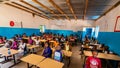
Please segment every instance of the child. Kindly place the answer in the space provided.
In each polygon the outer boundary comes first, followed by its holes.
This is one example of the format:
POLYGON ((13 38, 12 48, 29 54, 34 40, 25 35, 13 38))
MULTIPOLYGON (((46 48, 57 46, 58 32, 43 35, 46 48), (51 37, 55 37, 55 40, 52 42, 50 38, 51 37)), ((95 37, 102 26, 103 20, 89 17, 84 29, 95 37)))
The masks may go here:
POLYGON ((19 53, 17 55, 17 59, 19 59, 25 54, 26 48, 26 43, 22 42, 24 41, 22 40, 21 39, 18 51, 19 53))
POLYGON ((2 37, 0 37, 0 44, 2 44, 4 42, 2 37))
POLYGON ((18 48, 18 44, 14 36, 13 41, 13 43, 11 47, 11 49, 13 49, 17 50, 18 48))
POLYGON ((46 42, 44 46, 43 54, 42 55, 47 58, 49 57, 50 59, 52 55, 52 51, 50 47, 48 42, 46 42))
POLYGON ((35 40, 35 45, 39 46, 40 45, 40 41, 38 36, 35 40))
POLYGON ((57 46, 55 51, 54 54, 54 60, 61 62, 62 62, 63 58, 63 56, 62 58, 63 53, 60 46, 57 46))
POLYGON ((7 42, 7 38, 5 37, 3 37, 3 43, 6 43, 7 42))
POLYGON ((72 48, 69 42, 67 41, 65 45, 64 50, 69 51, 71 51, 72 48))
POLYGON ((56 47, 60 44, 59 43, 56 39, 54 42, 54 47, 56 47))
POLYGON ((33 45, 33 41, 31 37, 31 35, 28 40, 28 44, 33 45))
POLYGON ((7 40, 4 47, 6 48, 10 48, 12 45, 12 41, 9 41, 7 40))
POLYGON ((86 65, 85 68, 102 68, 101 65, 102 67, 101 62, 101 61, 98 57, 97 59, 98 52, 96 51, 92 51, 92 54, 93 56, 88 57, 86 61, 86 65))

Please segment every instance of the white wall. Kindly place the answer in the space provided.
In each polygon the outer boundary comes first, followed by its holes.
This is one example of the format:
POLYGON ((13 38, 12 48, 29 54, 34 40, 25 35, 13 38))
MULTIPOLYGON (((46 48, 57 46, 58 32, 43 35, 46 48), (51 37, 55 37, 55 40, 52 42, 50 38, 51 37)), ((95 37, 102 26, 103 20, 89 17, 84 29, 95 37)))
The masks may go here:
POLYGON ((83 27, 86 26, 92 26, 94 22, 95 21, 89 20, 85 20, 80 19, 76 20, 69 20, 71 21, 67 20, 49 20, 49 24, 48 28, 53 29, 59 29, 62 30, 60 29, 65 30, 71 30, 75 31, 82 30, 83 27))
POLYGON ((32 14, 29 13, 13 7, 3 4, 0 4, 0 27, 10 27, 9 23, 11 20, 15 22, 16 22, 15 28, 16 27, 20 27, 20 22, 24 23, 23 24, 23 27, 26 28, 39 28, 39 25, 46 25, 47 30, 48 29, 63 30, 72 30, 76 31, 78 30, 82 30, 82 27, 85 26, 92 26, 94 22, 95 21, 87 20, 76 20, 78 21, 74 20, 70 20, 72 21, 66 20, 48 20, 37 16, 33 17, 32 14))
POLYGON ((26 12, 16 8, 3 4, 0 4, 0 27, 10 27, 9 23, 10 21, 14 21, 15 22, 15 26, 13 27, 20 27, 20 22, 24 23, 23 24, 23 27, 26 28, 39 28, 39 25, 46 25, 48 22, 48 20, 40 17, 38 16, 33 17, 31 13, 26 12))
MULTIPOLYGON (((109 12, 104 16, 97 20, 95 23, 96 26, 100 26, 100 31, 105 32, 113 32, 114 31, 114 27, 116 22, 117 17, 120 16, 120 5, 118 6, 109 12)), ((120 23, 120 22, 119 21, 119 23, 120 23)))

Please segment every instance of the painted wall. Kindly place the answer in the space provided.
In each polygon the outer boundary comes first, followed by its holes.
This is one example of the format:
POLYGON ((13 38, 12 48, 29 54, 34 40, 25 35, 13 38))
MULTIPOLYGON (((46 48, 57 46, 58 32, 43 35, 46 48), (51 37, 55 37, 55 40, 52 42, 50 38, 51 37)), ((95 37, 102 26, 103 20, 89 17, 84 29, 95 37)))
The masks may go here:
POLYGON ((45 19, 37 16, 33 17, 32 14, 29 13, 21 10, 19 9, 17 9, 13 7, 7 5, 1 4, 0 5, 0 27, 10 27, 9 23, 11 20, 15 22, 15 26, 13 27, 20 27, 20 22, 24 23, 23 24, 23 27, 28 28, 39 28, 39 25, 46 25, 48 22, 49 21, 45 19))
POLYGON ((41 34, 39 33, 39 29, 27 28, 16 28, 4 27, 0 27, 0 36, 4 36, 8 38, 9 39, 15 36, 15 34, 19 34, 23 35, 21 34, 26 33, 26 35, 30 36, 31 35, 34 33, 37 35, 41 34))
POLYGON ((109 49, 115 52, 120 55, 120 32, 114 32, 114 28, 117 17, 118 16, 120 16, 120 5, 118 6, 112 10, 104 16, 99 19, 95 22, 95 25, 100 27, 100 32, 98 38, 98 39, 100 42, 105 44, 109 46, 111 48, 109 49))
POLYGON ((27 33, 31 33, 35 32, 35 33, 39 32, 36 30, 39 30, 39 25, 45 25, 46 27, 46 32, 61 33, 59 34, 63 33, 65 35, 69 35, 73 33, 74 34, 78 32, 76 31, 80 31, 77 33, 81 33, 79 32, 81 31, 83 26, 92 26, 94 21, 88 20, 76 20, 78 21, 73 20, 69 21, 70 20, 48 20, 37 16, 33 17, 32 14, 26 12, 19 9, 17 9, 13 7, 3 4, 0 4, 0 28, 1 26, 0 31, 0 35, 4 35, 9 37, 9 33, 11 38, 14 34, 20 33, 20 34, 25 32, 27 33), (14 21, 15 22, 15 26, 14 27, 10 27, 9 23, 10 21, 14 21), (20 26, 21 28, 21 23, 20 25, 21 21, 23 23, 23 27, 21 30, 20 26), (12 31, 13 35, 10 34, 10 31, 12 31), (5 29, 5 33, 4 31, 5 29), (27 29, 28 28, 30 29, 27 29), (8 34, 5 34, 6 33, 8 34))
POLYGON ((120 16, 120 4, 119 6, 115 8, 105 15, 96 21, 95 24, 96 25, 100 26, 100 31, 103 32, 114 32, 114 28, 117 17, 120 16))
POLYGON ((27 33, 27 35, 32 35, 30 34, 34 33, 38 34, 39 32, 39 25, 46 25, 48 22, 48 20, 37 16, 33 17, 32 14, 29 13, 21 10, 19 9, 17 9, 13 7, 3 4, 0 4, 0 35, 2 36, 6 36, 7 38, 11 38, 12 37, 16 34, 20 34, 27 33), (15 22, 15 26, 14 27, 10 27, 9 23, 10 21, 14 21, 15 22), (23 24, 23 28, 21 28, 21 23, 20 25, 21 21, 23 24))
POLYGON ((77 20, 71 19, 73 20, 68 21, 70 20, 49 20, 49 24, 48 28, 52 29, 65 30, 73 30, 74 32, 78 31, 82 31, 83 27, 86 26, 91 26, 95 23, 94 22, 93 20, 83 20, 79 19, 77 20))
POLYGON ((15 8, 4 4, 0 4, 0 27, 10 27, 9 23, 11 20, 15 22, 16 26, 15 24, 15 27, 20 27, 20 22, 24 23, 23 24, 23 27, 28 28, 39 28, 39 25, 46 25, 46 28, 48 29, 52 29, 67 30, 80 30, 82 26, 90 26, 92 25, 94 21, 88 20, 83 20, 85 21, 81 20, 76 20, 78 21, 73 20, 69 21, 70 20, 48 20, 37 16, 33 17, 32 14, 29 13, 15 8))

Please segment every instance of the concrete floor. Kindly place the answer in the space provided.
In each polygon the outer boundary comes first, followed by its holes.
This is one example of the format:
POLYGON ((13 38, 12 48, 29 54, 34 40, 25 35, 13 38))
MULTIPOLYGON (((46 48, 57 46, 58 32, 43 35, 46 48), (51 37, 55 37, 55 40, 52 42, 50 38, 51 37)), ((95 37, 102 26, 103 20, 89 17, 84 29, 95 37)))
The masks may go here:
MULTIPOLYGON (((82 61, 80 54, 79 56, 80 52, 79 51, 80 47, 78 46, 74 46, 72 50, 73 54, 71 58, 71 62, 69 67, 67 67, 67 62, 65 60, 64 63, 65 64, 63 68, 82 68, 83 64, 83 59, 82 61)), ((24 62, 22 62, 13 67, 11 68, 27 68, 27 64, 24 62)), ((4 64, 0 64, 0 68, 7 68, 14 63, 13 62, 13 61, 9 62, 8 62, 4 64)), ((3 60, 1 59, 0 59, 1 62, 3 60)), ((39 52, 38 54, 40 54, 39 52)), ((34 66, 33 68, 35 68, 34 66)))

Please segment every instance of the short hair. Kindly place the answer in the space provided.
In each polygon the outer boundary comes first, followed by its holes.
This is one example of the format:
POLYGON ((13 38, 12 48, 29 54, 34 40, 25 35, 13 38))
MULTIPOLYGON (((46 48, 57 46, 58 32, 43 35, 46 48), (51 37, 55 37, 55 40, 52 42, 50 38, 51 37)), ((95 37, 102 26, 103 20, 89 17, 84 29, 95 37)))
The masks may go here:
POLYGON ((92 53, 95 52, 99 53, 98 52, 97 50, 93 50, 92 53))
POLYGON ((44 45, 47 44, 48 44, 48 48, 50 45, 50 44, 47 40, 44 44, 44 45))

